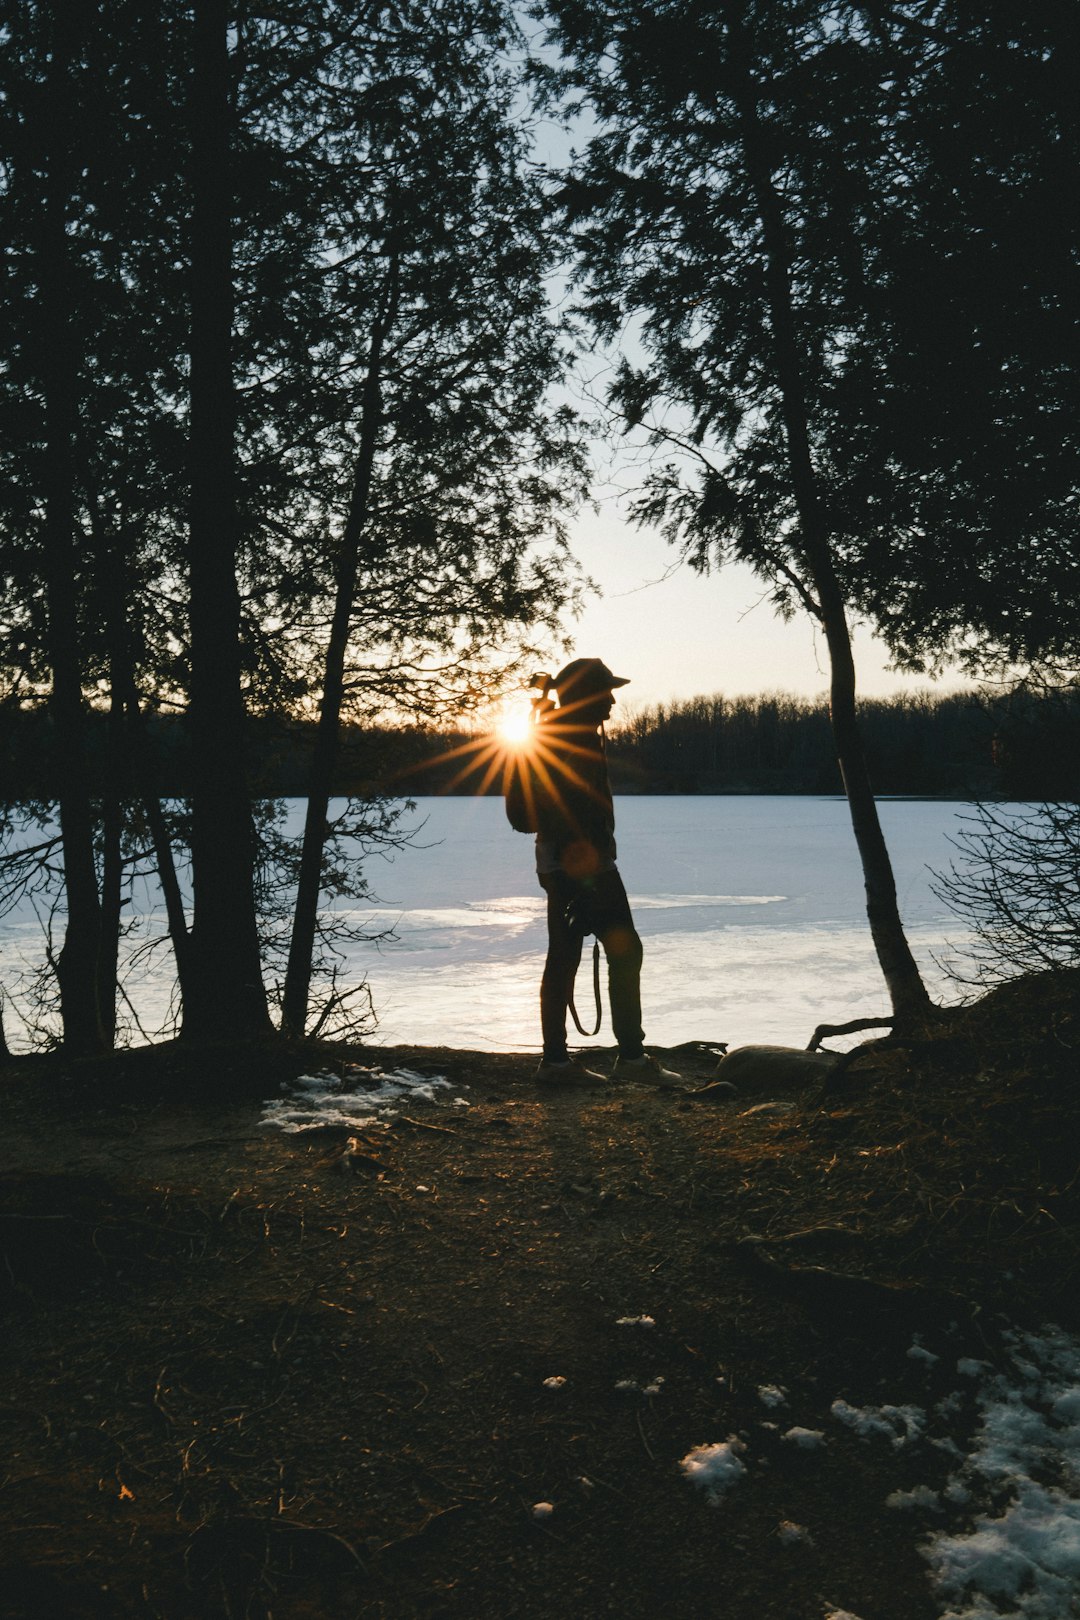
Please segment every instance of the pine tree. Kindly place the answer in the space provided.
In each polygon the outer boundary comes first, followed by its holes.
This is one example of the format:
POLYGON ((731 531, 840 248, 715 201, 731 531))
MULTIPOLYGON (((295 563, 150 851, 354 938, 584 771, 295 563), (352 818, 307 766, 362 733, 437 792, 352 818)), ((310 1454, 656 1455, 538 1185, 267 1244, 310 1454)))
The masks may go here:
POLYGON ((1060 0, 974 8, 939 0, 934 6, 864 7, 880 66, 883 140, 864 229, 866 318, 847 346, 829 411, 822 419, 822 455, 830 469, 836 526, 848 556, 847 588, 905 666, 921 669, 958 654, 974 672, 1030 662, 1076 667, 1080 654, 1075 613, 1080 567, 1075 511, 1080 488, 1080 362, 1075 312, 1080 290, 1080 215, 1072 203, 1080 157, 1075 10, 1060 0))
MULTIPOLYGON (((51 68, 48 5, 30 6, 8 33, 0 111, 11 276, 2 299, 8 364, 0 379, 6 485, 0 504, 0 562, 7 587, 0 657, 11 704, 35 703, 59 670, 77 709, 108 707, 112 715, 101 799, 85 801, 82 865, 97 889, 96 998, 107 1034, 115 1019, 116 948, 123 883, 150 843, 159 864, 190 1037, 261 1032, 268 1027, 256 928, 257 845, 249 805, 260 763, 248 756, 252 714, 326 714, 315 798, 328 794, 339 714, 434 713, 479 699, 495 669, 521 655, 532 623, 550 625, 573 590, 560 515, 582 484, 581 454, 571 413, 546 406, 545 389, 562 368, 559 334, 544 310, 544 209, 513 129, 517 88, 504 56, 513 29, 503 5, 482 0, 358 15, 353 7, 289 3, 257 16, 220 7, 102 0, 85 14, 68 123, 84 143, 64 179, 69 327, 70 433, 47 432, 37 229, 45 168, 24 161, 28 124, 44 140, 40 87, 51 68), (144 715, 159 708, 189 710, 193 803, 165 815, 144 715), (70 534, 70 566, 52 568, 68 632, 53 636, 41 602, 52 534, 70 534), (192 846, 195 920, 189 930, 173 846, 179 838, 192 846), (64 468, 68 527, 43 516, 64 468)), ((312 817, 304 907, 344 881, 339 849, 325 853, 326 815, 312 817)), ((72 975, 93 1005, 93 976, 72 975)))
POLYGON ((585 90, 601 127, 565 188, 565 205, 575 230, 588 313, 599 334, 611 340, 632 324, 647 358, 639 366, 624 358, 610 398, 629 425, 650 424, 653 444, 674 444, 681 458, 654 472, 638 512, 659 524, 699 568, 734 554, 773 582, 780 607, 801 603, 821 625, 831 658, 830 707, 834 739, 865 879, 870 927, 896 1017, 918 1018, 930 1004, 898 915, 895 885, 862 748, 840 547, 832 524, 829 478, 819 454, 820 418, 828 406, 836 362, 862 313, 862 193, 873 181, 881 145, 876 50, 851 12, 809 3, 730 0, 718 6, 693 0, 644 9, 618 0, 614 5, 553 6, 556 37, 569 57, 561 83, 585 90))

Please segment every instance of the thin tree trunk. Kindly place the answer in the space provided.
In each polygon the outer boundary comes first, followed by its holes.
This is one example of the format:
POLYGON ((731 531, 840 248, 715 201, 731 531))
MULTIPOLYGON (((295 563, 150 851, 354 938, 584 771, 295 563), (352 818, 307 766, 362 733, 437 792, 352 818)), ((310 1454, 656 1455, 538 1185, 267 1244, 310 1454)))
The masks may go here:
POLYGON ((270 1031, 254 896, 254 834, 244 760, 245 714, 241 679, 239 594, 236 575, 237 527, 234 481, 234 397, 231 357, 233 302, 232 277, 228 15, 224 0, 195 0, 192 93, 192 245, 190 593, 193 918, 183 1035, 200 1040, 258 1037, 270 1031))
POLYGON ((49 657, 52 673, 51 708, 67 913, 64 942, 56 962, 64 1047, 79 1056, 101 1051, 104 1045, 97 986, 100 909, 94 846, 94 825, 86 771, 85 713, 80 665, 75 530, 74 434, 76 418, 77 359, 72 321, 73 295, 67 224, 73 166, 74 114, 71 70, 76 21, 69 7, 54 0, 51 19, 52 48, 45 111, 46 194, 42 220, 40 287, 45 336, 42 369, 45 415, 47 485, 44 530, 49 657))
POLYGON ((106 727, 107 736, 101 814, 101 908, 97 960, 97 989, 100 1021, 106 1045, 115 1045, 123 874, 122 840, 124 803, 128 784, 128 747, 123 684, 127 661, 127 599, 125 575, 118 552, 119 537, 110 532, 97 501, 90 492, 89 468, 84 457, 82 471, 90 506, 90 523, 98 599, 101 603, 109 668, 110 706, 106 727))
POLYGON ((126 695, 128 722, 132 735, 141 796, 154 851, 155 863, 164 901, 170 941, 173 949, 182 1006, 188 1005, 191 997, 189 978, 190 936, 183 898, 167 823, 161 803, 156 772, 148 758, 148 746, 138 694, 132 677, 126 695))
POLYGON ((336 568, 335 599, 325 663, 321 704, 310 772, 306 814, 289 955, 282 1001, 282 1029, 286 1035, 301 1039, 306 1028, 328 812, 339 743, 346 657, 358 575, 360 544, 366 521, 381 415, 381 377, 384 345, 396 313, 397 291, 396 266, 392 265, 386 298, 374 328, 362 400, 361 433, 348 512, 336 568))
POLYGON ((862 867, 871 934, 896 1018, 918 1018, 932 1006, 907 940, 899 913, 894 876, 865 760, 856 709, 856 677, 844 601, 836 573, 811 453, 807 408, 793 310, 789 260, 782 208, 764 152, 755 86, 742 21, 732 6, 727 13, 745 158, 761 221, 766 264, 766 294, 773 339, 791 478, 799 517, 802 551, 815 594, 830 657, 830 712, 834 741, 862 867))

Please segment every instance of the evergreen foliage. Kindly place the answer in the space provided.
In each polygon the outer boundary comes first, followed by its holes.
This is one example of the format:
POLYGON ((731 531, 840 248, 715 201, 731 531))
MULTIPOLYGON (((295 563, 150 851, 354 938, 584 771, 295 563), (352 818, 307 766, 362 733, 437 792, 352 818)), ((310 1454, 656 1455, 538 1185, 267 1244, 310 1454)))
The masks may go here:
MULTIPOLYGON (((192 1035, 263 1028, 262 987, 251 936, 257 858, 250 720, 262 713, 310 714, 332 684, 327 653, 336 612, 344 646, 329 720, 474 705, 575 594, 562 523, 583 485, 581 441, 573 412, 546 399, 566 360, 543 290, 550 254, 543 189, 526 162, 526 101, 510 51, 515 25, 501 0, 367 10, 290 0, 271 14, 233 13, 222 0, 147 9, 134 0, 38 0, 5 16, 0 91, 0 216, 11 245, 0 396, 5 486, 0 508, 2 703, 14 712, 52 701, 50 778, 60 799, 70 932, 82 941, 69 982, 88 986, 77 1045, 108 1044, 116 991, 110 980, 123 889, 150 842, 174 901, 169 920, 192 1035), (179 710, 193 727, 191 816, 165 814, 150 716, 179 710), (113 713, 106 792, 92 807, 81 785, 91 700, 113 713), (185 917, 175 870, 194 841, 195 934, 185 917)), ((322 822, 314 842, 314 894, 340 887, 346 829, 327 852, 322 822)))
POLYGON ((786 612, 797 602, 819 621, 830 656, 830 722, 864 877, 871 933, 897 1018, 924 1019, 930 1003, 902 927, 893 875, 859 733, 843 547, 832 506, 830 470, 818 452, 845 350, 861 320, 863 192, 881 139, 873 74, 857 20, 815 0, 733 0, 718 6, 693 0, 643 10, 630 0, 591 4, 553 2, 554 34, 568 65, 549 76, 553 95, 570 86, 585 93, 600 125, 564 187, 563 203, 575 237, 585 311, 600 338, 639 334, 644 362, 621 358, 607 398, 629 429, 644 426, 648 441, 677 455, 651 472, 636 515, 657 525, 701 571, 735 555, 773 585, 775 603, 786 612))

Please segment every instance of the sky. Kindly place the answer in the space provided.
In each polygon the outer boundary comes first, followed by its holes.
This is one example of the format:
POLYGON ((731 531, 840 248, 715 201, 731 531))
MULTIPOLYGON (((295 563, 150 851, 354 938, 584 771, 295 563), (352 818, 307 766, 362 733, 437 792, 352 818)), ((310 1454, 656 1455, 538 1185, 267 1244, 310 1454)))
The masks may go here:
MULTIPOLYGON (((675 554, 657 532, 639 529, 620 511, 618 491, 633 491, 633 455, 613 451, 610 443, 598 452, 594 493, 600 510, 583 512, 572 526, 572 550, 603 594, 592 596, 582 617, 563 626, 573 641, 573 656, 597 656, 633 684, 621 695, 620 706, 643 705, 722 692, 730 696, 781 690, 812 698, 828 690, 828 661, 824 642, 803 613, 786 623, 771 609, 763 583, 743 564, 701 577, 684 565, 673 568, 675 554)), ((888 649, 865 628, 855 627, 853 639, 859 693, 875 697, 927 687, 945 691, 972 684, 956 672, 937 681, 888 670, 888 649)), ((538 161, 556 168, 567 165, 597 126, 588 112, 579 108, 565 124, 548 116, 532 124, 533 150, 538 161)), ((595 420, 604 417, 605 376, 615 357, 594 343, 578 359, 577 374, 565 401, 595 420)), ((570 299, 564 265, 550 279, 550 293, 557 307, 570 299)), ((543 32, 525 25, 532 51, 553 62, 558 54, 543 44, 543 32)), ((638 361, 644 354, 628 329, 620 346, 638 361)))
MULTIPOLYGON (((730 696, 782 690, 813 698, 828 689, 828 660, 824 642, 804 613, 786 624, 773 612, 764 586, 745 565, 732 565, 704 577, 675 562, 677 556, 658 533, 633 527, 612 499, 601 502, 599 511, 580 514, 573 528, 572 547, 585 572, 602 588, 602 596, 591 596, 582 618, 565 624, 576 655, 600 657, 614 672, 632 681, 620 696, 623 705, 646 705, 720 692, 730 696)), ((945 692, 963 684, 958 674, 932 684, 926 676, 906 676, 887 669, 888 649, 865 628, 856 628, 854 640, 859 692, 868 697, 933 686, 945 692)))

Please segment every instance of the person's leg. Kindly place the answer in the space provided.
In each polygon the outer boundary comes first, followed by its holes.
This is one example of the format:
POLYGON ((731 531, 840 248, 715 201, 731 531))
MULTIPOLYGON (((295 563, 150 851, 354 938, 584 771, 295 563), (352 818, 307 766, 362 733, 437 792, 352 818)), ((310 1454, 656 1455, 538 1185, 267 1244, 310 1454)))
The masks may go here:
POLYGON ((568 1061, 566 1026, 568 1004, 582 950, 582 936, 571 929, 566 920, 566 908, 579 886, 562 872, 540 875, 539 881, 547 896, 548 951, 542 978, 540 996, 544 1062, 559 1063, 568 1061))
POLYGON ((640 984, 643 948, 634 924, 626 891, 617 870, 598 873, 589 883, 593 927, 604 948, 608 964, 609 997, 613 1030, 621 1059, 638 1059, 644 1052, 641 1007, 640 984))

